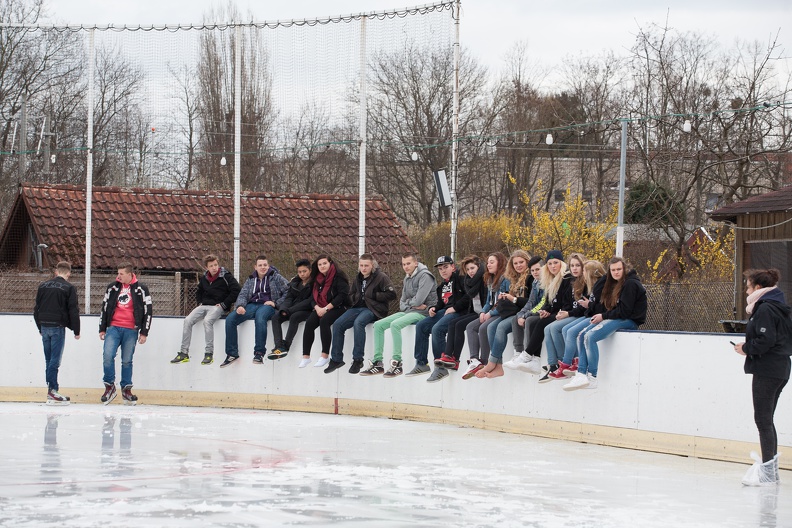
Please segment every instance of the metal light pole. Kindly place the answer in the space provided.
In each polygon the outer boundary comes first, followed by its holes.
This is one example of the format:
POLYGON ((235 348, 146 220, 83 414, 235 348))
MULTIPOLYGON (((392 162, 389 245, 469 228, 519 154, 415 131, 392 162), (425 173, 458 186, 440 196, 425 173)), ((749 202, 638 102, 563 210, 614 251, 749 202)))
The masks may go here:
POLYGON ((617 237, 616 244, 616 256, 623 257, 624 229, 624 212, 625 192, 626 170, 627 129, 628 121, 625 119, 621 119, 621 142, 620 165, 619 191, 617 237))

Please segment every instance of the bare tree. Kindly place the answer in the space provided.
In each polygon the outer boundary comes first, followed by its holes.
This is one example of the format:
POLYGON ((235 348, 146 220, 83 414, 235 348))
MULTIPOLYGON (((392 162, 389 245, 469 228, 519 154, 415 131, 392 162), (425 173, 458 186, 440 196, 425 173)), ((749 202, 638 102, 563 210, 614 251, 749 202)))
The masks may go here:
MULTIPOLYGON (((211 187, 230 188, 233 182, 234 150, 234 72, 236 41, 236 31, 202 33, 200 43, 198 72, 199 86, 198 91, 200 134, 205 149, 210 155, 200 162, 201 175, 211 187), (227 164, 222 167, 219 162, 221 156, 225 157, 227 164)), ((239 44, 242 56, 241 79, 241 126, 242 142, 240 163, 242 187, 249 190, 268 190, 263 173, 272 143, 273 125, 277 116, 271 101, 271 80, 268 70, 268 55, 261 30, 254 28, 245 28, 242 32, 242 40, 239 44)), ((212 11, 204 18, 234 20, 242 20, 242 15, 230 4, 218 12, 212 11)))
MULTIPOLYGON (((399 52, 381 55, 375 59, 370 71, 368 107, 368 128, 372 146, 369 174, 371 188, 386 198, 396 213, 408 223, 426 225, 445 217, 447 212, 441 210, 437 201, 432 172, 444 168, 449 168, 452 139, 453 91, 453 61, 450 54, 427 51, 409 43, 399 52), (417 161, 412 161, 412 151, 417 154, 417 161)), ((486 131, 493 120, 487 116, 486 93, 486 70, 463 52, 460 67, 460 135, 474 129, 486 131)), ((466 186, 465 180, 472 172, 460 170, 461 188, 466 186)))

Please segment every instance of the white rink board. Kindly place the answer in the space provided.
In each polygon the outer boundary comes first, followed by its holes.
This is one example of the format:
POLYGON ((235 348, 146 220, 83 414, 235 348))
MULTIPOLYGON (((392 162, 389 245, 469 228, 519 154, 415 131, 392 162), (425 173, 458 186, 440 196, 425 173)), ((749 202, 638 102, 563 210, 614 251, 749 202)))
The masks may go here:
MULTIPOLYGON (((734 353, 728 341, 742 336, 729 335, 620 332, 602 343, 598 389, 565 393, 559 381, 538 385, 536 376, 508 370, 503 378, 462 380, 459 372, 438 383, 428 384, 425 376, 388 379, 351 375, 346 372, 351 361, 352 329, 347 332, 345 344, 346 366, 329 375, 314 367, 297 368, 301 355, 301 330, 288 357, 258 365, 252 364, 253 321, 240 325, 240 360, 226 369, 218 368, 223 358, 224 320, 215 325, 215 363, 209 367, 199 364, 203 354, 203 326, 194 325, 190 363, 174 365, 169 362, 179 350, 183 317, 155 317, 148 341, 136 348, 133 380, 136 391, 167 391, 290 396, 405 404, 516 417, 709 438, 718 440, 757 443, 751 399, 750 378, 742 372, 742 358, 734 353)), ((0 387, 29 389, 45 387, 43 353, 32 315, 4 314, 0 316, 1 353, 4 368, 0 370, 0 387)), ((100 391, 102 384, 102 343, 98 337, 98 316, 82 316, 83 336, 76 342, 69 331, 59 378, 63 393, 78 388, 100 391)), ((792 447, 792 417, 784 393, 775 416, 780 445, 792 447)), ((413 368, 413 326, 404 331, 404 371, 413 368)), ((319 358, 320 340, 317 331, 312 357, 319 358)), ((372 354, 372 330, 368 327, 367 358, 372 354)), ((385 360, 390 359, 390 334, 386 332, 385 360)), ((512 346, 508 346, 504 359, 509 360, 512 346)), ((269 331, 268 349, 272 349, 272 335, 269 331)))

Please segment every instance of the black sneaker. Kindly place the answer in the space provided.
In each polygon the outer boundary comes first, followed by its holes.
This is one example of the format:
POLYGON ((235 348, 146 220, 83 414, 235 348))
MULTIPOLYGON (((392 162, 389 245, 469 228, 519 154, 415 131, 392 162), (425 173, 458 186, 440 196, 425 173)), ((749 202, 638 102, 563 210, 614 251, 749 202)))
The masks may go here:
POLYGON ((203 359, 201 363, 203 365, 209 365, 213 363, 213 354, 205 354, 203 359))
POLYGON ((263 355, 259 353, 255 353, 253 359, 253 363, 256 364, 263 364, 263 355))
POLYGON ((551 381, 555 378, 549 376, 553 373, 559 368, 556 365, 550 366, 547 370, 543 370, 542 375, 538 381, 540 383, 545 383, 551 381))
POLYGON ((114 384, 106 383, 105 381, 105 392, 101 397, 101 401, 106 405, 110 403, 116 396, 117 392, 114 384))
POLYGON ((382 361, 378 361, 372 362, 370 360, 369 365, 366 369, 361 370, 359 373, 362 376, 369 376, 383 374, 384 372, 384 366, 382 361))
POLYGON ((350 365, 349 373, 352 374, 358 374, 360 371, 363 365, 364 361, 363 359, 354 359, 351 366, 350 365))
POLYGON ((138 401, 138 397, 131 393, 132 385, 128 385, 122 388, 122 397, 124 401, 128 405, 136 405, 137 401, 138 401))
POLYGON ((393 378, 401 375, 403 371, 402 366, 402 361, 391 360, 390 367, 383 375, 384 378, 393 378))
POLYGON ((189 355, 181 352, 179 352, 175 358, 170 361, 171 364, 185 363, 189 362, 189 355))
POLYGON ((234 362, 239 359, 239 356, 231 356, 229 354, 220 366, 220 368, 224 368, 228 366, 234 362))
POLYGON ((344 365, 345 365, 345 362, 341 361, 335 361, 331 359, 328 365, 324 370, 324 373, 328 374, 338 369, 344 365))
POLYGON ((267 357, 267 358, 271 360, 275 360, 280 359, 287 356, 288 354, 288 349, 287 349, 279 347, 273 350, 267 357))

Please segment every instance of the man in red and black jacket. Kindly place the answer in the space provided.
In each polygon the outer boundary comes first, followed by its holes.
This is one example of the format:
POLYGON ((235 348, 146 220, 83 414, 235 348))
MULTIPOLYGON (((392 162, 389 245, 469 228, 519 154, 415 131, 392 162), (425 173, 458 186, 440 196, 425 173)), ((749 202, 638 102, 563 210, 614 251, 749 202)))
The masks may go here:
POLYGON ((104 342, 103 355, 104 379, 105 391, 100 400, 105 404, 109 404, 117 395, 115 385, 115 359, 118 349, 121 348, 121 380, 122 396, 126 404, 135 405, 138 397, 131 393, 132 385, 133 359, 136 343, 145 344, 152 320, 152 300, 148 288, 142 283, 138 281, 131 263, 125 262, 118 265, 118 274, 116 280, 108 285, 103 301, 100 317, 99 337, 104 342))

